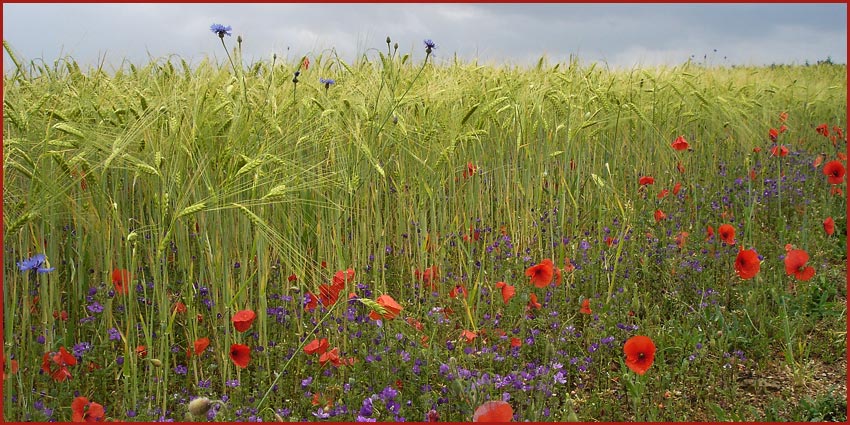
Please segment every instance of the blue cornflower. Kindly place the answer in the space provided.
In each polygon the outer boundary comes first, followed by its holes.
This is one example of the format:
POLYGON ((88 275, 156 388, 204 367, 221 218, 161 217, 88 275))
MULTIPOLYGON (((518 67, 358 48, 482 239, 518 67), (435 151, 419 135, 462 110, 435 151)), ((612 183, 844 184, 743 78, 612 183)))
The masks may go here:
POLYGON ((430 54, 431 53, 433 49, 436 49, 436 44, 430 39, 425 39, 424 42, 426 49, 426 54, 430 54))
POLYGON ((182 375, 186 375, 188 371, 188 370, 187 366, 183 365, 178 365, 173 369, 176 374, 182 375))
POLYGON ((320 83, 324 85, 327 91, 327 89, 331 86, 329 85, 335 84, 335 80, 334 79, 330 79, 320 78, 320 83))
POLYGON ((35 270, 40 273, 47 273, 55 270, 55 267, 47 268, 41 266, 46 261, 46 256, 43 254, 37 254, 32 257, 21 261, 17 263, 19 270, 23 272, 31 270, 35 270))
POLYGON ((24 272, 30 270, 36 269, 43 263, 46 258, 45 254, 37 254, 32 257, 21 261, 17 263, 18 267, 19 267, 20 271, 24 272))
POLYGON ((230 26, 225 26, 221 24, 213 24, 210 26, 210 30, 214 33, 216 33, 222 39, 225 35, 230 36, 231 36, 232 27, 230 26))

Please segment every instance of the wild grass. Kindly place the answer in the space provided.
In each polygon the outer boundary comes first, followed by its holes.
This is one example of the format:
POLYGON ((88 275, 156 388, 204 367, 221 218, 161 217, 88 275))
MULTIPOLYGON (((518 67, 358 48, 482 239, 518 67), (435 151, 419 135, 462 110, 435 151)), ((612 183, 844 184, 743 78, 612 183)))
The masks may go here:
POLYGON ((94 68, 85 71, 72 59, 22 63, 6 45, 19 67, 4 76, 3 142, 4 294, 4 415, 6 420, 71 420, 71 401, 79 395, 102 404, 113 420, 190 420, 187 403, 199 395, 218 400, 207 416, 221 421, 276 420, 424 420, 431 409, 443 420, 466 421, 484 399, 508 400, 518 420, 790 420, 811 417, 835 419, 833 392, 812 394, 814 366, 839 368, 846 355, 846 205, 812 161, 821 154, 827 162, 846 152, 846 139, 823 137, 814 128, 823 123, 846 131, 846 65, 715 68, 689 63, 673 67, 616 71, 576 62, 500 68, 456 61, 416 62, 396 51, 376 52, 348 64, 329 54, 313 56, 309 69, 279 60, 253 63, 235 71, 229 64, 168 58, 109 72, 94 68), (654 365, 641 377, 624 367, 622 343, 632 334, 650 335, 658 348, 654 365), (349 267, 357 273, 336 304, 307 312, 303 297, 349 267), (545 258, 576 265, 559 286, 531 287, 524 270, 545 258), (63 346, 78 357, 70 381, 56 382, 41 370, 42 356, 63 346), (785 244, 808 251, 817 274, 801 283, 784 273, 785 244), (354 365, 323 366, 301 350, 308 341, 323 337, 354 365), (405 308, 398 318, 377 323, 357 298, 374 299, 388 293, 405 308), (753 280, 740 280, 733 266, 740 247, 762 254, 761 272, 753 280), (706 238, 706 229, 727 223, 736 227, 736 246, 706 238), (44 252, 52 273, 21 272, 15 263, 44 252), (235 332, 230 317, 243 308, 255 310, 258 317, 248 333, 235 332), (253 348, 249 368, 238 369, 227 355, 234 342, 253 348), (779 127, 782 112, 789 114, 777 143, 789 147, 788 156, 772 157, 768 129, 779 127), (113 269, 130 270, 130 294, 115 293, 113 269), (437 265, 439 283, 433 293, 414 273, 437 265), (204 355, 187 357, 186 350, 201 336, 212 340, 204 355), (504 304, 495 283, 515 284, 518 296, 504 304), (810 394, 792 410, 777 409, 777 401, 810 394), (836 219, 836 235, 826 236, 821 223, 827 216, 836 219), (683 135, 693 150, 676 152, 669 145, 683 135), (681 182, 681 193, 658 199, 657 193, 681 182), (582 299, 591 299, 592 315, 578 314, 582 299), (542 302, 540 310, 526 308, 532 292, 542 302), (655 185, 639 188, 640 176, 655 176, 655 185), (470 344, 460 337, 464 329, 480 335, 470 344), (741 397, 750 390, 757 392, 759 404, 741 397), (680 248, 674 240, 682 231, 689 234, 680 248), (665 211, 667 220, 655 221, 654 210, 665 211), (449 296, 461 284, 468 296, 449 296), (788 379, 768 387, 783 370, 788 379), (522 347, 510 348, 511 337, 520 338, 522 347), (318 79, 336 79, 328 88, 318 79))

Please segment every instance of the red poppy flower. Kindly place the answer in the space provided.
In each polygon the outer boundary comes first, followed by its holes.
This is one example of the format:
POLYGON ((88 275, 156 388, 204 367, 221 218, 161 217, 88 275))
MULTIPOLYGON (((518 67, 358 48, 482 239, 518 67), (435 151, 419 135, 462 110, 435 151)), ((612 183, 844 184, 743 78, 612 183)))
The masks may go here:
POLYGON ((514 297, 516 293, 515 286, 508 285, 504 282, 497 282, 495 287, 501 290, 501 295, 505 304, 507 304, 510 299, 514 297))
POLYGON ((757 146, 753 148, 753 152, 757 153, 761 152, 762 148, 757 146))
POLYGON ((769 130, 769 139, 770 137, 771 141, 776 142, 779 134, 779 132, 777 129, 771 128, 769 130))
POLYGON ((246 310, 242 310, 238 312, 233 316, 232 321, 236 330, 239 332, 244 332, 248 330, 251 326, 253 322, 256 318, 256 313, 252 310, 248 309, 246 310))
POLYGON ((329 362, 335 367, 339 367, 342 363, 339 357, 339 347, 334 348, 321 354, 319 358, 319 362, 322 367, 329 362))
POLYGON ((654 212, 654 217, 656 222, 658 222, 667 218, 667 216, 663 211, 659 209, 654 212))
POLYGON ((467 165, 466 169, 463 174, 463 178, 468 178, 475 174, 477 171, 478 167, 473 164, 472 162, 468 162, 467 165))
POLYGON ((665 189, 663 189, 658 193, 657 198, 658 199, 662 199, 666 197, 669 193, 669 190, 665 189))
POLYGON ((554 263, 548 258, 543 260, 538 264, 527 269, 525 274, 531 278, 531 283, 539 288, 544 288, 552 281, 554 274, 554 263))
POLYGON ((760 262, 757 254, 753 249, 745 250, 741 248, 736 258, 734 267, 736 272, 740 278, 745 280, 750 279, 757 275, 760 269, 760 262))
POLYGON ((460 293, 465 299, 468 295, 467 289, 462 285, 456 285, 450 290, 449 295, 452 298, 456 298, 460 293))
POLYGON ((840 196, 843 197, 844 195, 843 191, 840 187, 836 186, 832 186, 831 190, 830 191, 830 195, 840 196))
POLYGON ((688 232, 682 231, 675 237, 675 241, 677 245, 677 247, 681 249, 685 246, 687 238, 690 234, 688 232))
POLYGON ((685 173, 685 169, 681 163, 682 162, 677 162, 676 168, 677 170, 680 174, 684 174, 685 173))
POLYGON ((780 134, 786 132, 788 129, 788 127, 784 124, 780 126, 779 131, 780 134))
POLYGON ((323 306, 327 308, 335 304, 338 300, 342 287, 333 285, 329 286, 325 284, 321 284, 319 287, 319 299, 323 306))
POLYGON ((250 353, 250 349, 247 345, 239 344, 232 344, 230 350, 229 354, 232 361, 235 365, 243 369, 247 367, 251 359, 250 353))
POLYGON ((147 354, 147 350, 145 346, 143 345, 138 345, 135 350, 135 353, 136 351, 138 357, 143 358, 145 358, 147 354))
POLYGON ((308 57, 305 56, 302 61, 302 66, 304 70, 308 70, 310 65, 310 61, 308 57))
POLYGON ((592 311, 590 307, 590 303, 589 299, 585 298, 582 302, 582 304, 579 312, 583 314, 592 314, 592 311))
POLYGON ((833 130, 837 135, 838 138, 843 138, 843 133, 841 127, 837 126, 833 126, 833 130))
POLYGON ((527 307, 527 309, 531 310, 532 309, 539 309, 543 306, 538 302, 537 294, 531 293, 529 297, 529 301, 527 307))
POLYGON ((820 166, 824 159, 824 156, 822 155, 818 155, 815 159, 812 164, 813 167, 816 168, 820 166))
POLYGON ((834 160, 827 163, 826 164, 823 169, 823 173, 828 177, 828 182, 831 184, 840 184, 844 182, 845 169, 844 165, 838 160, 834 160))
POLYGON ((179 301, 177 301, 174 306, 174 311, 177 313, 184 313, 188 310, 185 304, 179 301))
POLYGON ((624 345, 624 352, 626 356, 626 364, 631 370, 640 375, 643 375, 653 365, 656 348, 652 340, 649 337, 637 335, 628 339, 624 345))
POLYGON ((72 422, 99 422, 103 420, 105 413, 103 406, 94 402, 90 402, 86 397, 76 397, 72 402, 71 406, 72 412, 72 422))
POLYGON ((435 265, 431 265, 433 266, 427 268, 421 273, 417 268, 414 272, 416 279, 421 280, 424 284, 428 285, 433 292, 437 290, 436 282, 439 278, 439 268, 435 265))
POLYGON ((817 126, 816 129, 817 133, 820 134, 825 137, 828 137, 829 135, 828 125, 825 123, 822 124, 817 126))
POLYGON ((611 247, 612 246, 614 241, 613 237, 609 236, 605 238, 603 242, 605 243, 607 247, 611 247))
POLYGON ((560 286, 561 285, 563 281, 562 270, 556 267, 554 267, 554 276, 555 274, 554 281, 556 286, 560 286))
POLYGON ((565 264, 564 269, 563 267, 564 272, 571 272, 575 270, 575 266, 574 266, 569 258, 565 258, 565 264))
POLYGON ((805 265, 809 259, 809 255, 803 250, 790 250, 784 259, 786 274, 794 276, 797 280, 806 281, 810 279, 814 276, 815 272, 814 267, 805 265))
POLYGON ((502 401, 487 401, 476 409, 473 416, 473 422, 511 422, 513 417, 513 410, 509 403, 502 401))
POLYGON ((287 279, 289 283, 297 280, 297 276, 294 272, 293 274, 290 274, 287 279))
POLYGON ((68 366, 72 366, 77 364, 77 359, 62 346, 58 352, 48 353, 44 353, 41 369, 44 372, 50 375, 52 379, 57 382, 62 382, 73 377, 68 370, 68 366), (51 368, 55 365, 56 369, 51 368), (53 365, 50 364, 52 360, 53 365))
POLYGON ((771 150, 771 155, 774 156, 778 156, 782 157, 786 156, 789 152, 788 148, 783 145, 778 145, 780 146, 774 146, 771 150))
POLYGON ((194 354, 197 356, 201 354, 206 350, 210 343, 210 339, 206 337, 202 337, 197 339, 193 344, 194 348, 194 354))
POLYGON ((515 337, 511 337, 510 340, 510 346, 513 348, 517 348, 522 346, 522 340, 519 338, 515 337))
POLYGON ((715 236, 715 232, 713 227, 710 224, 707 228, 706 232, 707 232, 706 240, 708 240, 714 237, 715 236))
POLYGON ((832 236, 834 233, 834 221, 832 217, 829 217, 823 221, 823 227, 828 236, 832 236))
POLYGON ((681 186, 682 186, 680 182, 678 182, 674 185, 673 189, 673 193, 674 195, 678 195, 679 191, 681 190, 681 186))
POLYGON ((304 352, 309 355, 322 354, 326 352, 329 345, 328 341, 325 337, 321 339, 315 339, 306 345, 303 349, 304 352))
POLYGON ((725 243, 730 246, 735 245, 735 229, 732 225, 728 224, 724 224, 719 226, 718 230, 721 240, 725 243))
POLYGON ((304 307, 306 311, 311 311, 315 310, 318 305, 318 296, 309 291, 306 293, 306 297, 304 307))
POLYGON ((370 312, 369 317, 373 320, 378 320, 382 318, 388 320, 395 318, 403 309, 391 296, 387 295, 380 295, 376 301, 378 305, 384 308, 385 314, 381 315, 374 311, 370 312))
POLYGON ((641 176, 639 179, 639 185, 642 186, 653 184, 654 184, 654 178, 650 176, 641 176))
POLYGON ((779 118, 780 122, 784 122, 786 121, 788 117, 788 113, 786 112, 782 112, 779 114, 779 118))
POLYGON ((355 270, 350 268, 345 271, 340 271, 336 272, 332 280, 333 286, 337 287, 344 288, 345 284, 352 282, 354 278, 355 274, 355 270))
POLYGON ((120 294, 125 295, 129 293, 129 285, 131 280, 131 276, 128 270, 122 269, 113 269, 112 274, 112 282, 114 286, 116 292, 120 294))
POLYGON ((466 343, 472 343, 474 340, 478 335, 476 332, 474 332, 464 329, 461 334, 461 338, 462 337, 466 339, 466 343))
POLYGON ((675 150, 680 151, 689 149, 689 143, 685 140, 684 136, 680 136, 675 139, 675 140, 671 145, 675 150))
POLYGON ((3 380, 5 380, 10 377, 10 376, 18 373, 19 367, 18 361, 14 359, 13 359, 11 360, 10 361, 10 374, 7 374, 5 369, 5 365, 3 365, 3 380))

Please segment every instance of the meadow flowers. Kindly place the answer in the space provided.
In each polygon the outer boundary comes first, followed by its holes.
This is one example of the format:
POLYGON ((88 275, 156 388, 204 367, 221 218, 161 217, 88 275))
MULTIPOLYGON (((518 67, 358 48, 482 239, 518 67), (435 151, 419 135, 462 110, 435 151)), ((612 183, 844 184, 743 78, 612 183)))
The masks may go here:
POLYGON ((430 39, 426 39, 422 42, 424 42, 426 53, 426 55, 430 55, 432 53, 433 49, 436 49, 436 44, 430 39))
POLYGON ((25 272, 31 270, 35 270, 39 273, 47 273, 56 269, 53 267, 45 267, 41 266, 46 262, 46 256, 43 254, 37 254, 32 257, 21 261, 17 263, 20 271, 25 272))
POLYGON ((637 374, 642 375, 653 365, 656 349, 654 342, 649 337, 637 335, 632 337, 627 340, 623 347, 626 358, 625 362, 628 367, 637 374))
POLYGON ((236 330, 239 332, 244 332, 248 330, 256 318, 256 313, 252 310, 248 309, 239 311, 233 316, 232 321, 236 330))
POLYGON ((496 288, 499 289, 504 303, 507 304, 510 300, 510 299, 514 297, 516 293, 515 286, 509 285, 504 282, 496 282, 496 288))
POLYGON ((119 269, 115 268, 117 269, 113 269, 111 278, 116 292, 120 294, 125 295, 129 293, 129 285, 131 280, 131 276, 128 270, 124 269, 119 269))
POLYGON ((732 225, 728 224, 724 224, 718 227, 718 231, 721 240, 725 243, 730 246, 735 245, 735 229, 732 225))
POLYGON ((302 348, 304 352, 309 355, 319 354, 320 355, 326 352, 329 346, 328 340, 325 338, 320 339, 315 339, 302 348))
POLYGON ((810 279, 814 276, 815 272, 814 268, 811 266, 807 266, 807 264, 809 257, 808 253, 803 250, 790 250, 786 255, 784 261, 786 274, 794 276, 797 280, 806 281, 810 279))
POLYGON ((588 298, 585 298, 582 302, 581 308, 580 308, 579 312, 582 314, 588 314, 586 315, 592 314, 592 311, 590 307, 590 302, 588 298))
POLYGON ((837 160, 834 160, 829 162, 824 165, 823 172, 828 178, 828 182, 835 185, 843 183, 844 179, 845 172, 845 168, 841 162, 837 160))
POLYGON ((554 264, 551 259, 548 258, 543 260, 538 264, 527 269, 525 273, 530 279, 531 284, 539 288, 544 288, 551 282, 554 276, 554 264))
POLYGON ((204 352, 210 344, 210 340, 206 337, 202 337, 193 342, 194 355, 198 356, 204 352))
POLYGON ((834 225, 835 227, 834 219, 831 217, 827 217, 823 222, 823 226, 824 230, 828 236, 832 236, 834 233, 834 225))
POLYGON ((684 136, 678 136, 671 145, 675 150, 680 151, 689 149, 689 143, 685 140, 684 136))
POLYGON ((513 409, 507 402, 501 401, 487 401, 481 405, 475 410, 472 421, 475 422, 508 422, 512 421, 513 413, 513 409))
POLYGON ((248 346, 241 344, 232 344, 230 350, 229 355, 233 363, 237 366, 243 369, 247 367, 251 359, 250 350, 248 346))
POLYGON ((331 85, 335 84, 335 80, 334 79, 330 79, 320 78, 320 83, 324 85, 326 90, 327 91, 331 85))
POLYGON ((213 24, 210 26, 210 30, 221 38, 222 38, 222 40, 225 35, 229 36, 233 35, 231 33, 232 29, 231 26, 225 26, 221 24, 213 24))
POLYGON ((98 422, 102 421, 105 414, 103 406, 95 402, 91 402, 85 397, 76 397, 71 404, 72 416, 72 422, 98 422))
POLYGON ((750 279, 756 276, 760 270, 760 261, 757 254, 754 250, 744 250, 743 246, 739 251, 736 258, 734 268, 739 277, 745 280, 750 279))
POLYGON ((77 359, 62 346, 58 352, 48 353, 44 353, 41 369, 44 373, 48 373, 55 382, 62 382, 73 377, 68 370, 68 366, 72 366, 77 364, 77 359), (54 370, 53 366, 57 367, 54 370))
POLYGON ((639 185, 642 186, 654 184, 655 180, 653 177, 649 176, 641 176, 639 179, 639 185))
POLYGON ((370 319, 374 320, 385 319, 390 320, 396 317, 400 313, 403 308, 389 295, 380 295, 376 301, 377 305, 383 308, 384 313, 379 313, 375 311, 371 311, 369 315, 370 319))

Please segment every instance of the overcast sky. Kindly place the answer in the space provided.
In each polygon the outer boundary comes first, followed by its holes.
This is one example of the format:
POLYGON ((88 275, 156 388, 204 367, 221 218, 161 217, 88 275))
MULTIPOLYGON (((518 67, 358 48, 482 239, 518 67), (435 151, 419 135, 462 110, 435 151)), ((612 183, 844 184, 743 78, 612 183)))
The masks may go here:
MULTIPOLYGON (((432 39, 437 45, 436 60, 450 60, 455 53, 463 60, 478 59, 480 63, 532 64, 544 53, 553 62, 566 61, 573 54, 584 62, 599 61, 614 67, 650 66, 660 64, 679 64, 692 57, 701 62, 706 54, 710 64, 745 65, 816 62, 830 57, 834 62, 846 63, 847 41, 847 4, 391 4, 3 4, 3 37, 25 60, 40 59, 51 61, 68 54, 83 65, 95 64, 101 57, 114 66, 125 59, 138 64, 175 54, 195 64, 208 55, 221 60, 224 54, 220 41, 208 28, 217 23, 233 26, 233 36, 224 40, 232 47, 238 34, 243 37, 243 56, 247 62, 270 59, 274 52, 280 57, 294 59, 333 48, 343 60, 352 61, 358 54, 376 55, 372 49, 386 51, 385 37, 390 36, 402 53, 412 53, 415 60, 424 57, 423 39, 432 39)), ((4 53, 4 69, 8 69, 8 56, 4 53)))

